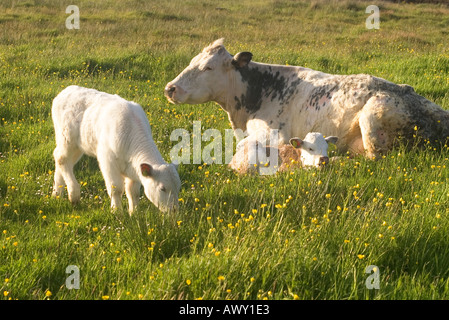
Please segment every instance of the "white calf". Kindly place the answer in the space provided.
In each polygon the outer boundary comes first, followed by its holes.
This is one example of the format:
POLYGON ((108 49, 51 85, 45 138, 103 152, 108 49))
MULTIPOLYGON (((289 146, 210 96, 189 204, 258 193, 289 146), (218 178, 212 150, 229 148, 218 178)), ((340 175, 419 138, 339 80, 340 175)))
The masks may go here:
POLYGON ((260 173, 260 168, 268 166, 271 167, 271 163, 266 162, 266 159, 277 159, 276 170, 283 171, 289 168, 300 167, 321 167, 329 163, 328 150, 328 144, 337 142, 338 138, 333 136, 325 138, 321 133, 309 132, 303 140, 297 137, 290 139, 290 144, 285 144, 278 147, 270 146, 265 147, 261 144, 253 143, 246 141, 242 144, 238 144, 236 152, 229 166, 241 174, 256 171, 260 173), (262 157, 265 162, 260 160, 262 157))
POLYGON ((168 211, 178 208, 178 195, 181 184, 175 164, 166 164, 153 140, 150 126, 145 113, 140 105, 126 100, 120 97, 95 90, 76 86, 69 86, 57 95, 53 102, 52 111, 57 146, 54 151, 55 165, 55 177, 53 191, 53 196, 61 195, 66 183, 70 202, 75 203, 80 200, 80 187, 74 176, 73 168, 84 153, 97 158, 111 201, 111 208, 121 208, 121 197, 125 189, 128 200, 130 215, 137 206, 140 194, 140 188, 143 184, 145 196, 162 211, 168 211))
POLYGON ((332 136, 324 138, 324 137, 321 133, 313 132, 309 132, 303 140, 295 137, 290 139, 290 144, 295 148, 300 150, 300 159, 303 166, 310 166, 319 167, 328 163, 329 163, 328 152, 328 144, 331 143, 335 144, 338 140, 338 137, 332 136))

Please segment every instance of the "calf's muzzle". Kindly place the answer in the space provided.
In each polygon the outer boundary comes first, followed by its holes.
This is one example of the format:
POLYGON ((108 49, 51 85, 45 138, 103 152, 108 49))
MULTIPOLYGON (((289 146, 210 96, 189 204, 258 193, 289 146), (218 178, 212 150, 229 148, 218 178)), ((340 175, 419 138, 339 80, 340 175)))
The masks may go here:
POLYGON ((319 161, 319 165, 322 166, 327 165, 329 162, 329 157, 323 156, 325 157, 320 157, 319 161))

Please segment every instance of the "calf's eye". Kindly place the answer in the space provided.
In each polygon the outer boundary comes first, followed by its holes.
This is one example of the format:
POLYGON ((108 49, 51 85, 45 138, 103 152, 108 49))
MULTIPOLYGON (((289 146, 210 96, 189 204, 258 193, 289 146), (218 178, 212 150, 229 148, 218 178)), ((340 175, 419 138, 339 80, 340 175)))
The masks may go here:
POLYGON ((161 188, 160 186, 160 190, 163 192, 166 192, 166 188, 163 186, 161 188))

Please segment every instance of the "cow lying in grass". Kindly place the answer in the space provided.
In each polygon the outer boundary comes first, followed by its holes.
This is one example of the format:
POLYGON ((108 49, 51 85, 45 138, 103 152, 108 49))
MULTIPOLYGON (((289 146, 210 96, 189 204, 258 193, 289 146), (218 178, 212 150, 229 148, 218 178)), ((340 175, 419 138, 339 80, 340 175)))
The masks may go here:
POLYGON ((111 199, 111 208, 121 208, 121 198, 125 189, 129 204, 130 215, 138 204, 141 188, 143 184, 145 196, 162 211, 167 211, 178 208, 178 195, 181 184, 176 166, 165 162, 152 138, 151 128, 145 113, 140 105, 126 100, 118 96, 76 86, 69 86, 57 95, 53 102, 52 109, 52 116, 54 124, 56 141, 56 147, 54 151, 55 169, 53 196, 61 195, 66 183, 69 200, 73 203, 80 201, 80 186, 74 176, 73 168, 83 154, 96 157, 106 184, 107 191, 111 199))
POLYGON ((449 137, 449 112, 414 92, 413 87, 393 83, 383 79, 364 74, 350 75, 332 75, 302 67, 277 65, 253 62, 251 52, 242 52, 232 55, 224 48, 223 39, 220 39, 203 49, 177 77, 166 85, 165 94, 168 100, 173 103, 201 104, 210 101, 216 101, 228 114, 233 130, 239 129, 248 133, 248 140, 254 139, 255 132, 262 129, 269 131, 275 129, 279 131, 279 145, 286 144, 292 137, 303 136, 312 131, 320 132, 327 136, 339 136, 337 146, 340 152, 350 151, 354 154, 362 154, 369 158, 377 158, 382 154, 392 149, 399 136, 406 141, 412 141, 416 135, 433 142, 437 140, 443 141, 449 137))
POLYGON ((325 138, 321 133, 312 132, 307 134, 304 140, 296 137, 289 140, 290 144, 285 144, 278 147, 268 146, 264 146, 256 142, 252 143, 246 140, 237 146, 236 152, 229 166, 241 174, 257 172, 261 174, 261 170, 271 166, 273 170, 266 170, 266 174, 278 171, 284 171, 288 169, 292 169, 298 167, 315 167, 319 168, 329 163, 328 150, 329 143, 335 144, 339 138, 333 136, 325 138), (274 159, 277 164, 269 163, 268 159, 274 159))

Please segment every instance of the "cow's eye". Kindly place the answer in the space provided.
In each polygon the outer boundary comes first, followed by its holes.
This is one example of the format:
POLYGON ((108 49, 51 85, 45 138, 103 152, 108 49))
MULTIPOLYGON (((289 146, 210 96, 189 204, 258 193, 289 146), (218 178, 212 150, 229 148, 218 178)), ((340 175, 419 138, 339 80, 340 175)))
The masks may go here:
POLYGON ((205 66, 204 71, 209 71, 213 69, 210 67, 206 67, 205 66))
POLYGON ((163 192, 166 192, 166 188, 163 186, 161 188, 160 186, 160 190, 163 192))
POLYGON ((313 148, 309 148, 309 151, 313 152, 314 151, 313 148))

